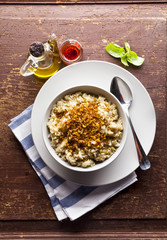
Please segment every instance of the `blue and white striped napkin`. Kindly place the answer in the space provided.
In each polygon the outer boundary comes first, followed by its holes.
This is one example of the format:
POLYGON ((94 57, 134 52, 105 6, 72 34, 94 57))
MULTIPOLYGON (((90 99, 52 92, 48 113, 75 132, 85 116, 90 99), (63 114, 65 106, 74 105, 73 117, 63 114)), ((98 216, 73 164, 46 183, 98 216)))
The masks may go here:
POLYGON ((135 172, 134 172, 125 178, 115 183, 110 184, 103 186, 96 187, 82 186, 64 179, 56 175, 44 162, 40 157, 34 145, 31 132, 31 113, 33 105, 31 105, 19 115, 11 120, 9 126, 12 131, 21 144, 28 157, 29 160, 33 168, 41 180, 51 201, 52 206, 58 220, 62 220, 68 218, 73 221, 93 209, 100 204, 106 200, 110 198, 136 181, 138 181, 135 172))

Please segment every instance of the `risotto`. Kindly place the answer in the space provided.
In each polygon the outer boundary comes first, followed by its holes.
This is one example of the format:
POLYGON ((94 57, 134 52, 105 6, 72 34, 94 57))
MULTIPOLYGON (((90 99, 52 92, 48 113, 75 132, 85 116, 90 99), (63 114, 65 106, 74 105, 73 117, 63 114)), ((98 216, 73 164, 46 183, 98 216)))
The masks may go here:
POLYGON ((97 96, 93 95, 83 92, 77 92, 71 95, 67 95, 62 99, 56 103, 53 107, 49 118, 47 124, 49 131, 49 137, 51 141, 51 144, 54 149, 59 157, 63 160, 74 166, 78 166, 84 168, 93 166, 108 159, 116 150, 119 146, 122 138, 123 128, 123 123, 121 118, 119 117, 117 107, 116 105, 109 102, 102 96, 97 96))

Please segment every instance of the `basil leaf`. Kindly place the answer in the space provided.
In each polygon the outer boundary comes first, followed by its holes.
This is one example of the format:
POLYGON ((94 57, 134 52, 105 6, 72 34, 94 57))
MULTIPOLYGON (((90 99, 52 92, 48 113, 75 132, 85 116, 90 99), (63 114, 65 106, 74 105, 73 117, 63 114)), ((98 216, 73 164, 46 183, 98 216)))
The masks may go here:
POLYGON ((127 61, 127 55, 125 54, 122 58, 121 56, 121 61, 125 66, 129 66, 128 62, 127 61))
POLYGON ((128 53, 130 50, 130 46, 127 42, 123 43, 125 44, 125 48, 128 53))
POLYGON ((129 51, 127 54, 128 59, 129 58, 132 58, 137 59, 137 54, 133 51, 129 51))
POLYGON ((108 44, 106 47, 106 51, 112 56, 116 58, 121 58, 125 53, 125 52, 124 48, 119 46, 119 45, 112 43, 108 44))
POLYGON ((139 57, 138 55, 136 59, 132 57, 128 57, 127 55, 127 61, 136 66, 141 66, 143 63, 145 59, 141 57, 139 57))
POLYGON ((125 44, 125 48, 127 52, 127 56, 128 58, 132 58, 137 59, 137 54, 133 51, 130 50, 130 46, 127 42, 123 43, 125 44))
POLYGON ((112 43, 108 44, 106 47, 106 51, 112 56, 116 58, 121 58, 121 62, 126 66, 130 66, 128 64, 128 62, 136 66, 138 66, 142 65, 145 59, 141 57, 138 57, 136 53, 136 52, 130 50, 130 46, 127 42, 123 43, 125 44, 125 50, 124 47, 120 47, 119 45, 112 43))

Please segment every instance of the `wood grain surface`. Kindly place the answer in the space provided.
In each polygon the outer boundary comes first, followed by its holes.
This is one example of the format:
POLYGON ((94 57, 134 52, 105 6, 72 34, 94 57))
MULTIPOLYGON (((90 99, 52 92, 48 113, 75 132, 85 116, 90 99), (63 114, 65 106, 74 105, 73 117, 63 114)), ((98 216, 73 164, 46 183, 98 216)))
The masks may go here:
POLYGON ((166 26, 167 4, 138 4, 121 4, 111 5, 103 4, 101 5, 59 5, 55 6, 5 5, 0 5, 0 52, 0 84, 1 88, 0 95, 0 133, 0 212, 0 230, 4 234, 0 234, 0 238, 10 239, 11 235, 15 232, 11 239, 17 239, 23 231, 24 239, 42 239, 36 234, 41 231, 48 234, 49 239, 56 237, 61 239, 66 238, 72 239, 81 237, 94 239, 101 238, 117 238, 124 239, 131 238, 136 239, 140 237, 142 239, 159 238, 163 239, 167 238, 167 194, 166 129, 167 106, 166 101, 166 61, 167 57, 166 40, 166 26), (44 81, 32 76, 26 78, 19 75, 19 70, 26 58, 28 46, 34 41, 45 41, 52 32, 56 33, 59 44, 67 38, 75 38, 82 43, 84 50, 83 60, 103 60, 114 63, 123 67, 136 76, 146 88, 152 99, 155 108, 157 120, 157 128, 155 140, 149 155, 152 166, 149 171, 137 170, 138 182, 134 184, 73 223, 66 221, 59 224, 54 214, 48 197, 39 179, 31 167, 22 148, 8 127, 10 120, 34 102, 36 96, 44 81), (125 41, 129 42, 132 49, 145 58, 144 64, 140 67, 131 67, 127 68, 120 64, 120 60, 110 57, 105 50, 105 46, 112 41, 123 46, 125 41))
POLYGON ((0 0, 0 4, 43 4, 48 5, 46 4, 59 5, 67 5, 86 4, 107 4, 124 3, 133 3, 131 4, 138 3, 166 3, 166 0, 0 0))

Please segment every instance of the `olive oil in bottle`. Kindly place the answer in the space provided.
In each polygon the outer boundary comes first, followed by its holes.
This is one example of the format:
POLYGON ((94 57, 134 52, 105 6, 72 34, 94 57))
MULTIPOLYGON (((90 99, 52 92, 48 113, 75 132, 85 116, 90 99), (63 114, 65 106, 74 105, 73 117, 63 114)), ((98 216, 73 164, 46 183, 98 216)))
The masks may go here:
POLYGON ((29 48, 28 58, 27 59, 24 65, 21 67, 20 72, 23 76, 28 76, 33 74, 40 78, 48 78, 58 71, 60 69, 61 61, 57 44, 56 35, 52 34, 47 42, 43 43, 37 42, 32 43, 29 48))
POLYGON ((55 56, 54 55, 52 64, 48 67, 44 68, 38 67, 36 71, 34 72, 34 76, 35 75, 40 78, 48 78, 52 76, 54 74, 60 69, 61 61, 59 56, 55 56))

